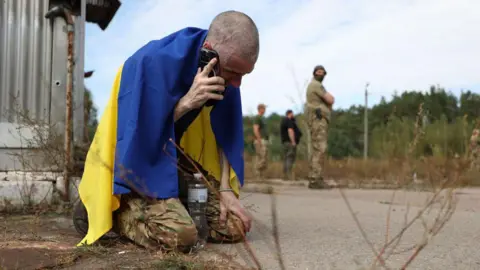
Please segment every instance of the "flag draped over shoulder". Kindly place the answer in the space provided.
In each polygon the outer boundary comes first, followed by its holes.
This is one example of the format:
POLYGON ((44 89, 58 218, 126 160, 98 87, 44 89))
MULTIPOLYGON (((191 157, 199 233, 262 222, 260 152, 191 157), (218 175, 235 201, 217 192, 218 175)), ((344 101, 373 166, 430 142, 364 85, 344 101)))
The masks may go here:
MULTIPOLYGON (((141 192, 160 199, 164 198, 179 197, 175 145, 168 140, 175 140, 173 111, 178 100, 188 92, 197 71, 199 52, 207 34, 206 30, 195 28, 185 28, 159 40, 151 41, 128 58, 118 72, 112 88, 111 96, 101 119, 87 156, 84 173, 79 186, 79 195, 88 212, 89 226, 88 233, 78 245, 91 244, 112 228, 112 211, 119 208, 119 195, 131 192, 129 186, 133 185, 141 192)), ((220 180, 220 169, 217 147, 222 148, 231 166, 230 175, 230 182, 237 195, 243 182, 244 169, 243 156, 244 145, 241 100, 239 89, 229 86, 226 90, 224 99, 213 107, 205 107, 183 136, 181 144, 185 151, 202 165, 211 174, 220 180)))

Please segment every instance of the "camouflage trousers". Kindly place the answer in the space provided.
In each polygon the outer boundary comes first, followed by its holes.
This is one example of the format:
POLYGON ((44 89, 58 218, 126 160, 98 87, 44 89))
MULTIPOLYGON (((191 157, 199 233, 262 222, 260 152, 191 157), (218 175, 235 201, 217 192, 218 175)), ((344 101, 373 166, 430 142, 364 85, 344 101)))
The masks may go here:
POLYGON ((328 123, 326 119, 318 119, 313 113, 308 116, 308 123, 310 132, 311 146, 311 155, 309 159, 309 180, 318 180, 323 178, 323 171, 325 158, 327 147, 328 127, 328 123))
MULTIPOLYGON (((187 210, 179 198, 160 199, 152 200, 146 200, 138 195, 131 194, 122 195, 120 208, 115 215, 115 226, 118 233, 139 245, 148 248, 162 248, 168 250, 176 250, 187 251, 197 242, 197 230, 195 225, 187 210)), ((243 223, 238 217, 229 213, 227 216, 227 223, 222 225, 219 221, 220 211, 220 201, 215 193, 212 193, 209 189, 206 213, 207 223, 210 228, 209 235, 209 241, 214 242, 228 242, 232 243, 237 242, 243 239, 244 231, 243 223)), ((220 186, 217 180, 210 178, 209 181, 217 190, 220 186)))
POLYGON ((291 179, 293 178, 292 169, 296 159, 296 146, 292 145, 292 143, 288 142, 284 142, 283 147, 284 158, 283 171, 286 179, 291 179))
POLYGON ((267 168, 268 158, 268 150, 267 141, 263 138, 260 142, 256 140, 254 143, 255 147, 256 154, 255 159, 255 173, 257 178, 262 180, 265 176, 265 172, 267 168))

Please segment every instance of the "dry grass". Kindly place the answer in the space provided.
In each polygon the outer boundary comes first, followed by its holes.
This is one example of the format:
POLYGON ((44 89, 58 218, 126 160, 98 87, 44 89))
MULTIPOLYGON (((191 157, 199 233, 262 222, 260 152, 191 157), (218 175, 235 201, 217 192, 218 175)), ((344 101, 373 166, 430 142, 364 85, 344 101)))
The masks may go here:
MULTIPOLYGON (((372 184, 391 184, 394 188, 398 186, 399 175, 403 174, 404 169, 402 165, 406 160, 379 160, 369 159, 365 161, 363 159, 349 158, 342 160, 338 160, 328 159, 325 163, 325 179, 332 179, 339 183, 350 184, 350 186, 361 187, 372 184)), ((457 162, 468 162, 467 158, 461 157, 457 159, 431 157, 415 160, 413 163, 416 169, 416 175, 417 181, 422 181, 429 185, 437 185, 441 183, 439 178, 431 177, 434 175, 445 175, 454 171, 457 162)), ((464 186, 480 186, 480 172, 470 171, 466 171, 460 176, 459 185, 464 186)), ((282 162, 269 162, 266 174, 267 177, 273 179, 279 179, 283 178, 283 166, 282 162)), ((297 160, 294 169, 295 176, 297 180, 306 179, 308 175, 308 161, 304 160, 297 160)), ((247 181, 255 178, 253 170, 253 162, 249 159, 245 164, 245 177, 247 181)))

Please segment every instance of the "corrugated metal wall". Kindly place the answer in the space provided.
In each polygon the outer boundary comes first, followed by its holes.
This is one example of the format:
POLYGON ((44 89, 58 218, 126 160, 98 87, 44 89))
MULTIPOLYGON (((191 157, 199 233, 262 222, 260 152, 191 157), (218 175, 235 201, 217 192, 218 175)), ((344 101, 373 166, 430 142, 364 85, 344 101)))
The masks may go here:
MULTIPOLYGON (((60 17, 49 20, 44 17, 49 8, 49 0, 0 0, 0 170, 22 169, 11 160, 11 153, 25 147, 30 148, 35 146, 25 144, 26 140, 31 139, 35 132, 28 128, 19 129, 19 112, 23 114, 27 113, 32 118, 54 125, 58 132, 64 132, 65 110, 65 99, 67 67, 67 29, 65 20, 60 17)), ((73 108, 74 139, 82 138, 83 130, 83 100, 84 86, 83 82, 85 5, 85 0, 82 0, 81 17, 75 17, 75 32, 74 55, 75 67, 74 71, 73 108)))
POLYGON ((52 33, 50 23, 44 16, 48 8, 49 0, 9 0, 0 2, 0 87, 1 91, 0 100, 0 122, 17 122, 18 115, 13 110, 29 111, 31 117, 48 119, 50 102, 50 85, 52 56, 52 33))

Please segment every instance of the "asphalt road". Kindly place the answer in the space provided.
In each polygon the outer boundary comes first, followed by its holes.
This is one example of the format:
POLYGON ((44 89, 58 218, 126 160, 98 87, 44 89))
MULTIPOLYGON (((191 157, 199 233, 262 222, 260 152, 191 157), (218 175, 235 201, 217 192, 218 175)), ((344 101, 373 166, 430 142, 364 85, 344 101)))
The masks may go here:
MULTIPOLYGON (((278 216, 279 240, 286 269, 368 269, 361 266, 369 266, 375 257, 370 247, 363 238, 338 189, 328 190, 309 190, 303 187, 283 187, 276 190, 280 193, 276 196, 278 216)), ((480 269, 480 189, 466 189, 455 192, 458 202, 453 216, 435 238, 429 240, 428 244, 407 269, 480 269)), ((389 240, 405 225, 405 218, 412 219, 423 207, 430 193, 397 191, 392 204, 392 191, 380 190, 345 190, 347 197, 370 241, 374 243, 378 251, 385 242, 385 237, 388 210, 391 207, 389 240)), ((271 196, 264 194, 253 194, 243 193, 244 203, 249 206, 256 220, 252 233, 247 238, 264 269, 280 269, 273 245, 272 229, 271 196)), ((404 235, 397 247, 397 251, 401 251, 421 242, 425 239, 425 230, 421 223, 417 221, 404 235)), ((398 255, 392 255, 386 262, 390 269, 400 269, 414 251, 408 251, 398 255)), ((426 222, 432 223, 439 210, 439 203, 430 213, 424 215, 426 222)), ((231 249, 231 253, 237 253, 241 248, 221 246, 225 249, 231 249)), ((244 261, 245 255, 239 257, 238 261, 244 261)))

